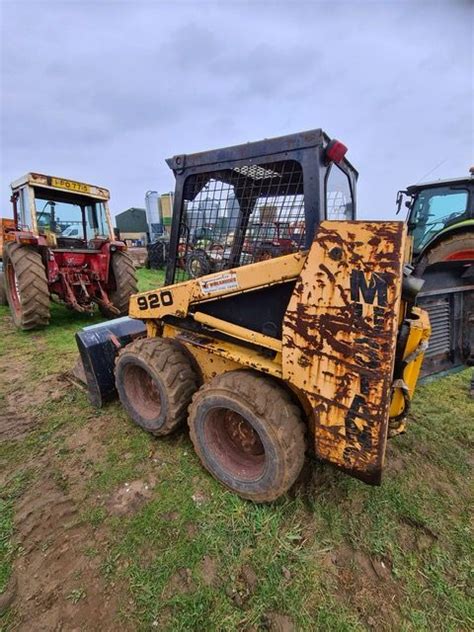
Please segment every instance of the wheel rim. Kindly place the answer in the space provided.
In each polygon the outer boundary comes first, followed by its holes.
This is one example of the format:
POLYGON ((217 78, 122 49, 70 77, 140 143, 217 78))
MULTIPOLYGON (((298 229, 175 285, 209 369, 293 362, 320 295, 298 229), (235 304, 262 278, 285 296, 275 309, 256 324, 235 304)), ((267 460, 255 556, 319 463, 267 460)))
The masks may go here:
POLYGON ((13 265, 9 262, 7 267, 8 287, 12 305, 16 313, 20 313, 21 309, 21 301, 20 297, 18 281, 13 265))
POLYGON ((216 408, 209 411, 206 416, 204 426, 207 446, 221 466, 234 477, 246 481, 252 481, 261 477, 265 468, 265 450, 259 435, 249 421, 237 412, 227 408, 216 408))
POLYGON ((142 367, 136 364, 128 364, 124 366, 123 379, 124 388, 127 399, 132 407, 141 417, 147 421, 151 421, 155 420, 161 415, 162 409, 162 400, 160 390, 150 373, 142 367))

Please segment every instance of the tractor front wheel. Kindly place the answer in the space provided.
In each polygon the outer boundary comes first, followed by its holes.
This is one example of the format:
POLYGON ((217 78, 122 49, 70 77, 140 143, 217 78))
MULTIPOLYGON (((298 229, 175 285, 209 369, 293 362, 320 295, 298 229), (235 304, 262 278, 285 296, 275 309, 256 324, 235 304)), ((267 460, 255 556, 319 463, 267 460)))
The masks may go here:
POLYGON ((160 338, 148 338, 134 341, 125 347, 118 356, 115 372, 116 387, 122 404, 134 422, 146 430, 158 436, 167 435, 184 423, 192 396, 198 386, 198 379, 187 355, 178 345, 169 340, 160 338))
POLYGON ((16 243, 10 243, 5 246, 4 261, 5 288, 14 323, 17 327, 26 330, 47 326, 50 319, 50 295, 45 268, 40 253, 32 248, 16 243))
POLYGON ((116 251, 111 255, 111 259, 108 288, 113 287, 114 289, 108 291, 109 298, 114 307, 119 311, 119 314, 112 312, 105 307, 101 306, 99 308, 102 314, 107 317, 111 318, 128 315, 129 301, 131 295, 138 292, 137 278, 134 264, 132 259, 128 253, 120 251, 116 251))
POLYGON ((189 412, 188 422, 190 427, 190 434, 195 450, 206 469, 219 481, 242 497, 258 502, 270 502, 284 494, 295 482, 303 466, 305 455, 305 427, 301 417, 301 412, 284 389, 266 377, 244 370, 237 370, 220 375, 202 387, 194 396, 189 412))

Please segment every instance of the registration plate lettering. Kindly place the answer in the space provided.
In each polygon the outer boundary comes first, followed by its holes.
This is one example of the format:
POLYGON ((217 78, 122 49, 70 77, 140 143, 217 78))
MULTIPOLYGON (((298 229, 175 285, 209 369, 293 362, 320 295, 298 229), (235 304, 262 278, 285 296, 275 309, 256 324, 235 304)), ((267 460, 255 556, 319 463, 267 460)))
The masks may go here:
POLYGON ((51 185, 54 187, 76 192, 85 193, 90 193, 90 187, 86 184, 74 181, 58 178, 51 177, 51 185))

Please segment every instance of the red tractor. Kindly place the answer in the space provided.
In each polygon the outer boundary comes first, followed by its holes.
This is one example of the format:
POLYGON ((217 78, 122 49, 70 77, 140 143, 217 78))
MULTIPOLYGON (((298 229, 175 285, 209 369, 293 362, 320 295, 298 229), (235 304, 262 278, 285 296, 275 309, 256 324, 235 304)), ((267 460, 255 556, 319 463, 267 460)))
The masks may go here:
POLYGON ((253 223, 249 228, 248 235, 243 247, 243 251, 251 255, 256 262, 270 259, 295 252, 298 248, 298 244, 293 240, 290 231, 290 224, 287 222, 274 222, 270 223, 253 223))
POLYGON ((2 220, 0 224, 5 292, 16 327, 26 330, 48 325, 50 318, 50 300, 54 298, 77 312, 91 312, 96 304, 104 316, 115 317, 128 314, 129 297, 138 291, 134 265, 124 242, 115 240, 108 205, 109 191, 103 188, 65 179, 34 173, 29 173, 12 184, 13 220, 2 220))

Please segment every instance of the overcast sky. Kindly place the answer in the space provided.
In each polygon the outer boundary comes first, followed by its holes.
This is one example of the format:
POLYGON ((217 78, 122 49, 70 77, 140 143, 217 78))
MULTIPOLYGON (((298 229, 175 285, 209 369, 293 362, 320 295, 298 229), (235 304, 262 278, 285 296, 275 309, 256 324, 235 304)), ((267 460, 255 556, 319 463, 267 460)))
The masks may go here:
POLYGON ((269 1, 186 2, 81 0, 51 1, 1 0, 1 216, 9 206, 9 182, 31 170, 107 186, 111 191, 111 208, 115 214, 131 206, 143 206, 146 190, 168 191, 174 187, 173 175, 164 162, 167 157, 320 127, 349 146, 348 157, 359 170, 359 217, 392 217, 396 191, 420 180, 464 176, 474 160, 473 98, 473 1, 446 0, 317 2, 269 1))

